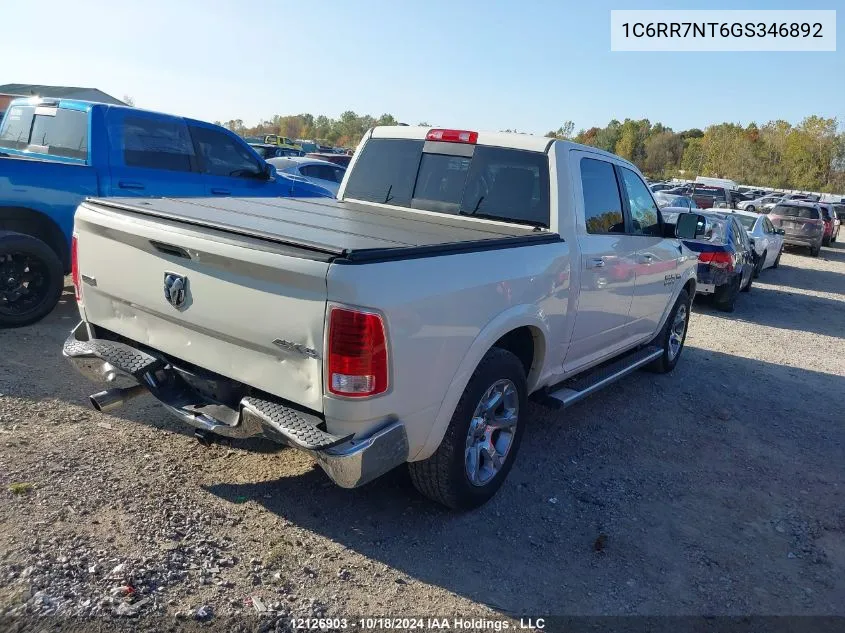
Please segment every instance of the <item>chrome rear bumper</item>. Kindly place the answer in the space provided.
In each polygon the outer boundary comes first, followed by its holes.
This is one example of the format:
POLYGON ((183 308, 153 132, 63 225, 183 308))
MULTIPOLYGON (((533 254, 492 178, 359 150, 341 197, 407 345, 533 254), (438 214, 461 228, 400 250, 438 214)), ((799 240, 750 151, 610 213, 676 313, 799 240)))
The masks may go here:
POLYGON ((211 400, 191 387, 163 356, 122 343, 92 337, 88 323, 79 322, 65 342, 62 353, 80 373, 95 382, 110 385, 112 389, 92 396, 92 403, 96 408, 100 402, 109 402, 108 411, 141 391, 136 387, 143 386, 170 412, 184 422, 202 432, 232 438, 260 436, 300 449, 312 455, 332 480, 341 487, 352 488, 366 483, 408 460, 408 442, 404 426, 399 420, 386 420, 384 426, 366 437, 336 436, 321 429, 322 420, 317 416, 279 401, 252 396, 241 398, 237 409, 211 400))

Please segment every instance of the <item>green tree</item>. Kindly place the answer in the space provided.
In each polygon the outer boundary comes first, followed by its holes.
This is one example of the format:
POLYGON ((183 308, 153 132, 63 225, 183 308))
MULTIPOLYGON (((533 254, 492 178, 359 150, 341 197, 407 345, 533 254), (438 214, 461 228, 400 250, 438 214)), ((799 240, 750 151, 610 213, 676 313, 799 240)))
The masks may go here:
POLYGON ((648 137, 644 142, 645 159, 642 167, 645 172, 655 176, 661 176, 675 171, 680 167, 685 145, 684 140, 681 136, 670 131, 661 131, 648 137))
POLYGON ((567 120, 564 124, 555 131, 550 131, 545 134, 545 137, 550 138, 554 138, 564 140, 569 140, 573 138, 574 124, 571 120, 567 120))

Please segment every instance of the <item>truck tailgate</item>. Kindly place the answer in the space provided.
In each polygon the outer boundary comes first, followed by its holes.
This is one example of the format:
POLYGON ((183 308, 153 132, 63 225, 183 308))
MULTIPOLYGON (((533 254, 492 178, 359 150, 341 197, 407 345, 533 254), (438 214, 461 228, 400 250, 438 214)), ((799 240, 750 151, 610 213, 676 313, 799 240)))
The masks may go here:
POLYGON ((75 227, 85 320, 162 352, 318 411, 322 410, 322 353, 329 257, 215 229, 144 216, 86 203, 77 210, 75 227), (165 286, 167 274, 177 275, 168 282, 185 278, 184 303, 178 307, 168 298, 165 286))

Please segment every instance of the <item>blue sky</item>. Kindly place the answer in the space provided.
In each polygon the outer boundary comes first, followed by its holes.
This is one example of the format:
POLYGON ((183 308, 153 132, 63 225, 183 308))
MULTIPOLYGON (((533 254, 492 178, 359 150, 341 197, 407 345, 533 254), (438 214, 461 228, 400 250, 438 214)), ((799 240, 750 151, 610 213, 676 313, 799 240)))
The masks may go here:
POLYGON ((260 0, 149 0, 121 3, 110 0, 3 2, 4 62, 0 68, 0 82, 92 86, 119 97, 129 93, 138 106, 208 120, 242 119, 249 125, 275 114, 315 113, 337 117, 344 109, 377 116, 386 112, 411 125, 424 120, 437 125, 490 130, 510 128, 541 134, 573 119, 577 129, 606 123, 612 118, 648 118, 679 130, 724 121, 743 123, 781 118, 795 123, 811 113, 845 120, 845 6, 841 1, 795 2, 703 2, 508 0, 260 0), (755 9, 838 9, 838 51, 821 53, 610 53, 609 9, 755 9))

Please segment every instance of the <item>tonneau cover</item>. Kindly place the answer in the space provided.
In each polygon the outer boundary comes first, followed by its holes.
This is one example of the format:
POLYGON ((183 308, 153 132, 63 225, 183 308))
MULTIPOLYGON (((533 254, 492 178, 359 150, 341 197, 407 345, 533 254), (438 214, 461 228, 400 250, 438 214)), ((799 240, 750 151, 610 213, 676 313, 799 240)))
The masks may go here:
POLYGON ((559 237, 546 231, 535 231, 533 227, 478 221, 462 216, 437 214, 329 199, 265 198, 191 198, 183 199, 161 198, 109 198, 88 200, 86 204, 101 206, 203 226, 295 246, 302 246, 331 255, 348 255, 356 252, 433 246, 517 237, 559 237))

